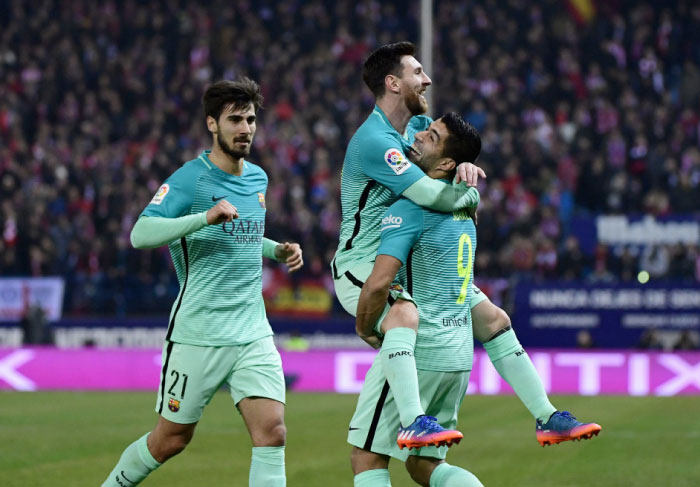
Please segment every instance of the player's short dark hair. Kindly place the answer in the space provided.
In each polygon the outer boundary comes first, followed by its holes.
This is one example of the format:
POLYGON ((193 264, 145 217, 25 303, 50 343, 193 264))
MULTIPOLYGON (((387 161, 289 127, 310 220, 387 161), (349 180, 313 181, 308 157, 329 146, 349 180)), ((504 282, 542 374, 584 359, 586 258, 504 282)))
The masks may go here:
POLYGON ((261 93, 260 86, 254 81, 246 77, 243 77, 235 81, 225 80, 217 81, 208 87, 203 96, 202 101, 205 117, 212 116, 217 122, 221 114, 226 107, 233 105, 234 110, 243 109, 247 108, 251 103, 254 107, 255 111, 262 107, 264 99, 261 93))
POLYGON ((401 58, 408 55, 413 56, 416 51, 416 46, 410 42, 398 42, 382 46, 373 51, 365 62, 363 70, 363 80, 368 87, 377 98, 385 94, 385 88, 384 81, 387 75, 391 74, 399 77, 401 73, 401 58))
POLYGON ((462 119, 460 115, 454 112, 449 112, 439 118, 446 126, 449 135, 445 141, 442 152, 442 156, 451 158, 458 164, 465 162, 475 162, 479 155, 481 150, 481 141, 479 133, 474 126, 462 119))

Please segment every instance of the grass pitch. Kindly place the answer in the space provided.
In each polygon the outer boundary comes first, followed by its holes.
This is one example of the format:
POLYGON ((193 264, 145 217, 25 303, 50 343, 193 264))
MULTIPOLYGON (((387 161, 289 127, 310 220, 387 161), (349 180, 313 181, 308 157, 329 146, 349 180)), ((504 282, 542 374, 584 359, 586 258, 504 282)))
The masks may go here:
MULTIPOLYGON (((580 419, 599 422, 604 428, 598 438, 542 448, 535 441, 533 419, 514 396, 468 396, 462 406, 459 427, 466 439, 451 449, 447 461, 473 471, 487 487, 519 486, 558 487, 654 486, 693 487, 700 485, 700 397, 650 398, 553 396, 553 404, 578 414, 580 419)), ((140 393, 126 392, 46 392, 28 393, 0 392, 0 487, 99 486, 113 467, 124 448, 155 425, 155 392, 140 393)), ((287 463, 287 485, 309 487, 352 486, 352 475, 349 465, 349 447, 345 441, 348 421, 354 409, 356 395, 289 394, 286 418, 288 430, 287 463)), ((207 410, 188 449, 152 474, 142 486, 246 486, 251 447, 244 425, 227 393, 218 393, 207 410)), ((393 487, 414 485, 399 462, 393 461, 391 469, 393 487)))

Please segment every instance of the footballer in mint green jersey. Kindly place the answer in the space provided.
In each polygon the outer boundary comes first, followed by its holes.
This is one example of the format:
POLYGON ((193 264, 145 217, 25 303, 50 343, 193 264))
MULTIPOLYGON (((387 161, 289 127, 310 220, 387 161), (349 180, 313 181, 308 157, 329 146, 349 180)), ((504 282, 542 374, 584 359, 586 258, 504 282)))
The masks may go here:
MULTIPOLYGON (((380 241, 374 266, 363 287, 358 301, 356 331, 364 338, 371 330, 384 341, 394 329, 379 318, 392 291, 407 289, 418 308, 419 322, 413 354, 417 373, 420 402, 427 419, 438 422, 438 429, 427 428, 425 435, 439 433, 439 428, 453 430, 457 424, 457 415, 466 391, 473 358, 473 337, 470 306, 476 236, 474 223, 467 209, 441 213, 423 208, 406 199, 400 199, 388 208, 381 221, 380 241)), ((395 354, 385 355, 379 353, 367 374, 350 427, 348 442, 354 446, 351 458, 356 484, 365 476, 383 473, 388 481, 388 465, 390 456, 404 461, 413 479, 422 485, 442 485, 441 477, 449 476, 454 485, 482 486, 473 474, 458 467, 447 465, 444 461, 450 441, 407 451, 402 448, 415 446, 412 437, 424 432, 414 425, 406 427, 400 416, 400 398, 384 372, 387 363, 396 360, 395 354), (398 428, 398 440, 394 440, 398 428)), ((453 177, 457 160, 475 160, 482 148, 477 131, 454 113, 449 113, 431 124, 426 131, 417 134, 411 159, 433 178, 447 179, 453 177)))
POLYGON ((404 264, 397 275, 398 283, 405 287, 418 305, 419 325, 415 351, 416 367, 423 370, 446 371, 460 371, 471 370, 473 355, 473 344, 471 314, 469 304, 472 290, 473 266, 477 242, 475 225, 465 210, 447 214, 424 209, 405 199, 401 199, 390 207, 382 220, 381 241, 377 254, 393 256, 404 264))
MULTIPOLYGON (((337 298, 347 312, 356 317, 358 301, 365 281, 370 274, 378 246, 381 217, 386 209, 402 195, 419 205, 445 212, 477 205, 479 198, 475 189, 434 180, 408 159, 407 152, 417 152, 412 139, 416 133, 427 131, 432 120, 421 115, 428 109, 424 93, 432 82, 414 56, 415 45, 404 42, 382 46, 373 52, 364 64, 363 79, 376 98, 376 107, 350 140, 344 161, 341 182, 342 219, 339 246, 331 266, 337 298)), ((420 402, 415 362, 413 358, 418 316, 407 292, 399 296, 391 295, 381 321, 386 328, 380 344, 376 336, 360 336, 375 348, 381 347, 380 355, 386 356, 384 372, 390 386, 396 395, 402 426, 421 425, 422 430, 412 434, 410 445, 397 435, 396 441, 403 447, 425 446, 463 437, 459 431, 439 430, 439 425, 425 421, 425 414, 420 402)))
MULTIPOLYGON (((414 354, 418 377, 420 396, 426 414, 436 417, 443 427, 456 428, 457 414, 465 394, 473 361, 473 335, 469 302, 476 244, 476 229, 472 219, 465 210, 447 214, 424 209, 405 199, 400 199, 389 208, 382 220, 380 245, 377 253, 378 257, 393 256, 401 265, 391 288, 406 288, 417 304, 420 318, 414 354)), ((357 448, 405 461, 411 455, 445 459, 447 447, 424 447, 412 453, 399 449, 394 438, 399 421, 397 405, 393 389, 386 387, 386 379, 381 371, 383 358, 378 355, 366 376, 347 440, 357 448)), ((380 334, 378 322, 374 330, 380 334)))
POLYGON ((284 453, 286 438, 284 419, 285 384, 280 355, 274 345, 262 298, 262 256, 285 262, 291 273, 303 266, 300 245, 287 242, 281 244, 264 238, 265 222, 265 196, 268 180, 263 170, 247 160, 256 130, 257 112, 263 101, 259 85, 246 77, 235 81, 219 81, 208 87, 202 99, 207 128, 212 138, 212 149, 186 163, 167 179, 137 220, 131 233, 134 248, 154 248, 168 244, 181 288, 171 311, 164 347, 156 405, 158 421, 154 429, 128 446, 102 487, 134 487, 164 462, 184 450, 192 438, 203 411, 220 387, 226 386, 245 423, 253 445, 249 481, 251 486, 283 487, 286 483, 284 453))
POLYGON ((334 262, 334 276, 341 275, 359 262, 373 261, 376 254, 381 217, 386 209, 411 185, 425 176, 424 172, 417 166, 410 162, 405 155, 413 142, 412 135, 427 128, 431 121, 426 116, 414 116, 409 121, 406 134, 402 135, 395 130, 381 108, 376 105, 371 114, 355 133, 349 143, 344 160, 341 181, 341 194, 342 216, 339 245, 334 262))
MULTIPOLYGON (((360 271, 356 267, 373 262, 379 242, 379 222, 384 211, 402 195, 421 206, 445 212, 478 205, 479 196, 475 189, 463 185, 440 182, 426 176, 422 170, 410 161, 407 155, 411 150, 415 133, 427 130, 432 120, 423 115, 427 110, 427 103, 423 94, 432 82, 414 56, 415 46, 407 41, 380 47, 372 53, 364 64, 363 79, 376 98, 376 104, 372 112, 351 138, 344 159, 341 180, 341 196, 342 216, 339 245, 331 266, 341 304, 354 316, 356 301, 353 292, 337 281, 343 277, 351 282, 362 281, 367 276, 355 275, 360 271)), ((467 175, 465 167, 474 165, 464 164, 460 166, 467 175)))
POLYGON ((475 207, 479 200, 478 193, 472 188, 461 185, 453 186, 451 181, 436 182, 432 179, 425 188, 420 187, 431 179, 406 156, 412 149, 415 134, 428 129, 433 119, 422 115, 411 116, 403 134, 399 133, 379 106, 375 106, 371 114, 352 137, 346 152, 341 179, 341 195, 342 217, 339 244, 333 263, 333 274, 335 279, 360 263, 370 262, 374 259, 379 242, 379 223, 385 210, 402 195, 410 197, 416 194, 421 195, 413 198, 416 203, 443 211, 452 211, 466 206, 475 207), (433 198, 428 195, 429 191, 444 192, 440 198, 433 198), (413 186, 414 192, 404 193, 413 186))
POLYGON ((197 158, 186 163, 167 179, 149 205, 142 211, 142 216, 174 218, 206 211, 222 199, 229 201, 238 211, 238 219, 216 225, 210 225, 170 243, 169 247, 180 285, 180 291, 171 311, 166 340, 192 345, 225 346, 247 343, 273 334, 266 316, 262 295, 262 248, 265 225, 265 195, 269 178, 260 167, 244 160, 242 174, 237 176, 224 172, 209 160, 210 151, 205 151, 197 158))

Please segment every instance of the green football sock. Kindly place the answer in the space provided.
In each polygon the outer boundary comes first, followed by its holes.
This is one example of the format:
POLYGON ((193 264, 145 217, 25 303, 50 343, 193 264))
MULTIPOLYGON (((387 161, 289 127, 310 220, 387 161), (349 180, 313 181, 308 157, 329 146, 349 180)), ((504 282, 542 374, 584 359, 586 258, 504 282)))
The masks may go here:
POLYGON ((126 448, 115 467, 101 487, 129 487, 136 486, 162 464, 157 462, 150 453, 147 446, 147 433, 126 448))
POLYGON ((354 480, 354 487, 391 487, 390 477, 388 469, 372 469, 355 475, 354 480))
POLYGON ((285 446, 277 447, 253 447, 251 465, 249 477, 249 487, 282 487, 286 486, 285 463, 285 446))
POLYGON ((395 400, 400 417, 401 425, 405 427, 411 424, 417 416, 423 415, 424 411, 420 403, 418 381, 414 353, 417 333, 412 329, 399 327, 388 330, 384 337, 380 353, 383 371, 395 400))
POLYGON ((483 487, 483 484, 479 481, 477 477, 470 472, 462 468, 445 463, 440 463, 433 471, 430 477, 429 486, 432 487, 483 487))
POLYGON ((511 329, 484 344, 484 348, 498 373, 507 381, 521 401, 536 419, 546 422, 556 409, 550 402, 539 376, 527 353, 523 349, 516 336, 514 331, 511 329))

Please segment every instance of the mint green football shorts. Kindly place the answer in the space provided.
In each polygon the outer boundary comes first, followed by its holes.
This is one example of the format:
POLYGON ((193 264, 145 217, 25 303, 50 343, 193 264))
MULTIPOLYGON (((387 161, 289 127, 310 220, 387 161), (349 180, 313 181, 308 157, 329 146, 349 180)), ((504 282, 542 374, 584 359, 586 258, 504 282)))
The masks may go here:
MULTIPOLYGON (((338 279, 334 279, 334 283, 336 295, 343 308, 351 315, 355 317, 361 289, 364 283, 371 273, 374 262, 369 262, 357 265, 347 272, 340 275, 338 279)), ((392 302, 398 299, 402 299, 410 301, 417 305, 415 301, 407 290, 397 283, 393 283, 390 289, 390 301, 392 302)), ((472 291, 470 301, 470 309, 489 298, 476 286, 472 282, 472 291)), ((379 331, 379 326, 390 309, 390 305, 388 302, 383 312, 379 319, 375 329, 379 331)))
POLYGON ((244 345, 217 347, 198 346, 166 342, 163 348, 161 372, 156 407, 156 412, 168 420, 180 424, 190 424, 200 421, 205 406, 209 404, 213 396, 223 385, 228 385, 235 405, 246 397, 263 397, 285 403, 285 385, 280 354, 274 345, 272 335, 244 345))
MULTIPOLYGON (((374 262, 368 262, 356 265, 353 269, 342 274, 338 279, 334 279, 334 283, 336 295, 343 308, 351 315, 355 318, 360 294, 363 285, 371 273, 373 268, 374 262)), ((375 325, 375 332, 381 337, 380 327, 382 322, 388 313, 392 303, 399 299, 409 301, 415 304, 414 300, 408 292, 401 284, 394 282, 390 287, 388 300, 383 311, 375 325)))
MULTIPOLYGON (((417 449, 400 449, 396 443, 400 422, 399 413, 392 393, 381 368, 381 358, 378 354, 366 376, 354 415, 351 419, 347 441, 356 447, 379 454, 387 455, 405 462, 409 455, 445 459, 449 447, 425 447, 417 449)), ((427 415, 434 416, 441 425, 448 429, 456 429, 458 414, 468 386, 470 371, 438 372, 418 369, 419 392, 422 407, 427 415)))

